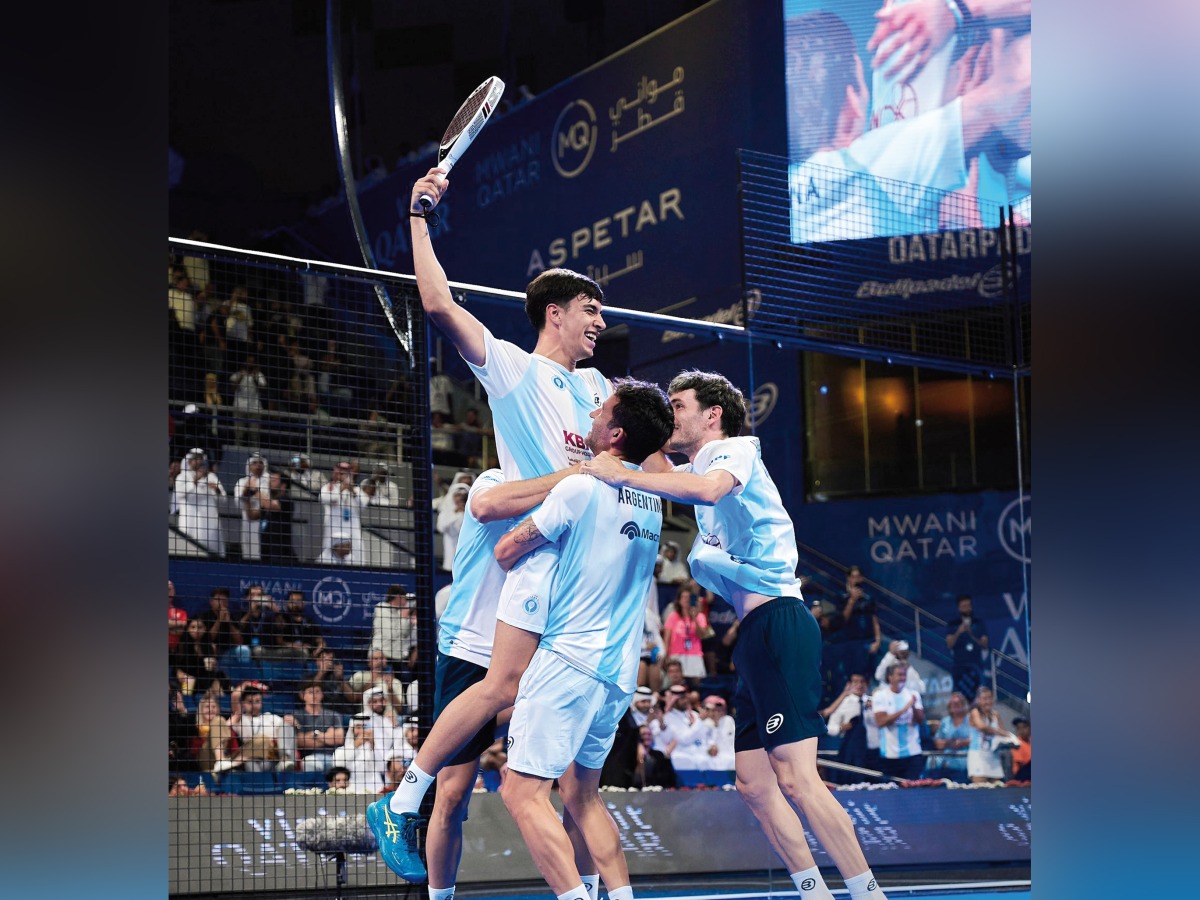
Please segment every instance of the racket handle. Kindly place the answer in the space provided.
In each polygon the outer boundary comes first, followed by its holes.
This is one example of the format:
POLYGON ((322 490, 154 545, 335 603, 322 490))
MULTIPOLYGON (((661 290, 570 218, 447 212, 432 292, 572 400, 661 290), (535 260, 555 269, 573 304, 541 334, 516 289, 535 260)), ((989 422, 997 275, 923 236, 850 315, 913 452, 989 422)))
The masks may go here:
POLYGON ((418 202, 423 211, 427 212, 433 208, 434 202, 431 196, 427 194, 420 194, 418 198, 418 202))

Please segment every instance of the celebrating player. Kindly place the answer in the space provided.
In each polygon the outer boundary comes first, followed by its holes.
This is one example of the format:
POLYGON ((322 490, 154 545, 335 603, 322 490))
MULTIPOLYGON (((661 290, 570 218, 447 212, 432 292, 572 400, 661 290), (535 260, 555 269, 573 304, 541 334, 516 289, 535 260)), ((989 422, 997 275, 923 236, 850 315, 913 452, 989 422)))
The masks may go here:
MULTIPOLYGON (((494 555, 506 569, 530 551, 553 554, 558 560, 548 598, 548 615, 539 647, 522 678, 510 725, 507 775, 500 791, 540 871, 559 900, 588 900, 588 894, 572 858, 572 846, 549 799, 553 781, 573 772, 562 792, 564 805, 584 833, 611 900, 633 900, 620 839, 598 791, 601 770, 636 687, 646 597, 655 564, 662 519, 660 498, 624 487, 615 490, 588 476, 572 475, 556 486, 535 513, 499 540, 494 555), (604 835, 603 845, 593 843, 593 835, 604 835)), ((630 380, 617 382, 614 395, 595 413, 586 444, 595 452, 606 450, 628 467, 656 452, 672 433, 672 415, 665 394, 655 385, 630 380)))
POLYGON ((739 436, 746 414, 742 393, 722 375, 691 370, 677 374, 668 387, 676 425, 667 447, 688 457, 690 462, 672 472, 652 473, 630 469, 611 454, 601 453, 580 468, 614 486, 625 486, 694 504, 699 531, 688 558, 692 578, 733 604, 741 623, 733 660, 740 678, 735 699, 737 722, 735 749, 737 789, 757 818, 769 842, 787 866, 802 900, 833 900, 806 842, 802 825, 788 799, 799 808, 844 877, 852 900, 885 900, 858 844, 849 816, 821 781, 816 766, 817 736, 825 730, 819 713, 821 636, 815 620, 804 607, 796 571, 798 561, 793 524, 762 461, 757 438, 739 436))
MULTIPOLYGON (((590 456, 582 436, 590 428, 590 415, 611 396, 611 384, 596 370, 575 365, 593 355, 599 334, 603 331, 603 292, 593 280, 567 269, 551 269, 540 274, 527 288, 526 313, 538 334, 533 354, 495 337, 474 315, 454 301, 444 272, 434 253, 427 220, 415 214, 411 221, 415 272, 423 308, 435 324, 448 336, 488 393, 501 469, 507 483, 550 475, 590 456)), ((545 615, 544 604, 536 616, 522 619, 520 628, 503 621, 496 623, 490 662, 482 679, 464 688, 438 717, 398 790, 372 805, 371 820, 383 859, 398 875, 414 882, 427 876, 416 849, 415 820, 421 802, 434 777, 501 711, 513 704, 520 677, 536 649, 545 615)), ((435 167, 413 185, 410 208, 417 214, 422 208, 417 198, 425 195, 438 204, 449 186, 443 170, 435 167)), ((522 577, 536 583, 550 577, 530 560, 505 578, 506 586, 522 577)), ((436 828, 430 831, 430 856, 438 859, 457 858, 457 851, 436 846, 446 835, 436 828)), ((585 848, 576 843, 580 864, 591 869, 585 848)))

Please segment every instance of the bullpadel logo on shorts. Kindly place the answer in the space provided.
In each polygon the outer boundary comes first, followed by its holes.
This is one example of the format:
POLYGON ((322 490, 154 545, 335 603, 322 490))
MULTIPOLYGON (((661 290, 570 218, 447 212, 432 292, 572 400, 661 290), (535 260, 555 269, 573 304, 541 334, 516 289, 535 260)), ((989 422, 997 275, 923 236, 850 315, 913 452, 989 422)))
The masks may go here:
POLYGON ((765 730, 767 734, 773 734, 781 727, 784 718, 782 714, 777 713, 770 717, 765 724, 765 730))

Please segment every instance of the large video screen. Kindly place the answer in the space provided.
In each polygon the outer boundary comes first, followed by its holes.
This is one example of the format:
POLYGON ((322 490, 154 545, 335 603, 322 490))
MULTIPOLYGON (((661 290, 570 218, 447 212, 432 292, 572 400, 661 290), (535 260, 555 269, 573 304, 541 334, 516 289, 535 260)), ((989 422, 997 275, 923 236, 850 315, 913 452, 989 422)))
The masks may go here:
POLYGON ((1000 205, 1014 204, 1017 220, 1030 218, 1031 0, 784 0, 791 240, 796 243, 867 238, 995 226, 1000 205))

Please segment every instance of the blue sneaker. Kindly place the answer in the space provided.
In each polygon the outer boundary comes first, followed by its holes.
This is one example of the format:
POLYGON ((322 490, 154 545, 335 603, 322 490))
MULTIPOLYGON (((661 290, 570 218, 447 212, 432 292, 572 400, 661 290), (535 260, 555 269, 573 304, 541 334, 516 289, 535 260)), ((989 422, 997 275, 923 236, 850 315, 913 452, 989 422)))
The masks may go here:
POLYGON ((427 879, 426 869, 417 851, 416 827, 420 817, 414 813, 396 813, 391 810, 389 804, 391 793, 367 806, 366 818, 377 842, 381 858, 395 874, 411 883, 424 883, 427 879))

